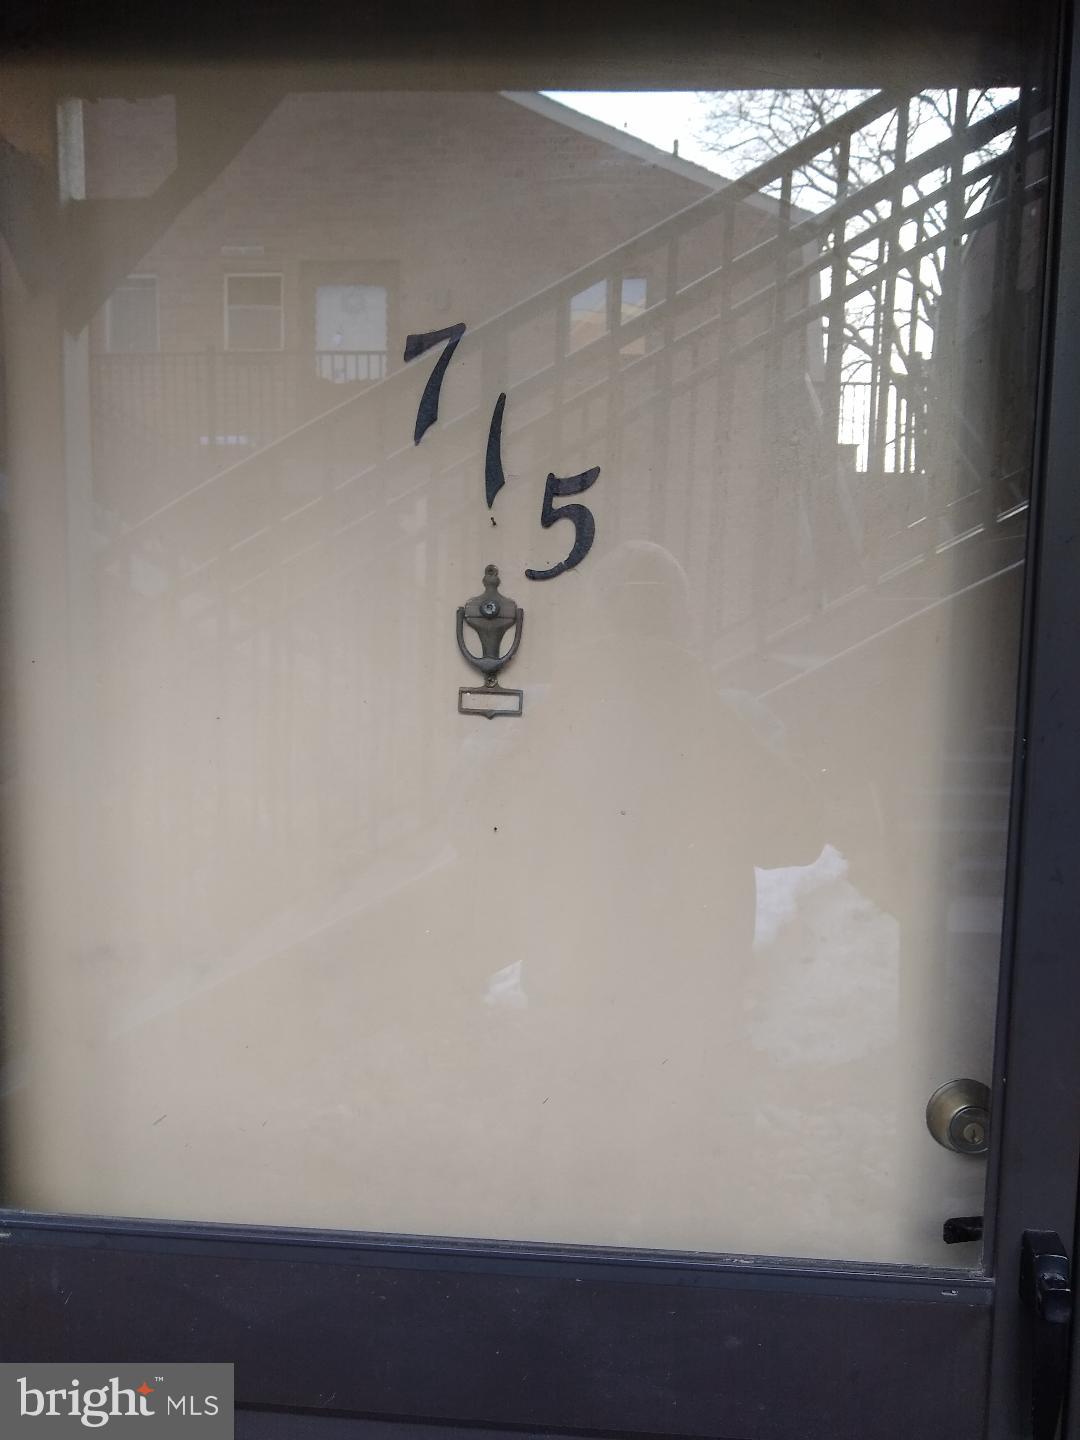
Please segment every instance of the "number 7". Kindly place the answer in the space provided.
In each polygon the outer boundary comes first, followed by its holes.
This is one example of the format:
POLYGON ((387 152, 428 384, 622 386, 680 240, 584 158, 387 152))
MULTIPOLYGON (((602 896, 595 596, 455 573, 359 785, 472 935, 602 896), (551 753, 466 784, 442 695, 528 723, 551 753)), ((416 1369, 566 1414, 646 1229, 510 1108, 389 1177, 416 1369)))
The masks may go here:
POLYGON ((466 324, 462 322, 438 331, 407 335, 403 360, 409 362, 439 343, 449 342, 433 369, 426 384, 419 403, 414 432, 414 443, 418 445, 426 431, 437 419, 442 382, 451 359, 466 329, 466 324))
POLYGON ((549 472, 547 479, 541 513, 541 524, 546 530, 562 519, 568 519, 574 524, 576 533, 574 543, 567 558, 545 571, 526 569, 525 576, 532 580, 543 580, 554 578, 578 565, 590 550, 595 536, 595 518, 587 506, 572 503, 557 510, 552 503, 555 498, 581 494, 595 483, 600 473, 600 466, 570 477, 557 477, 549 472))

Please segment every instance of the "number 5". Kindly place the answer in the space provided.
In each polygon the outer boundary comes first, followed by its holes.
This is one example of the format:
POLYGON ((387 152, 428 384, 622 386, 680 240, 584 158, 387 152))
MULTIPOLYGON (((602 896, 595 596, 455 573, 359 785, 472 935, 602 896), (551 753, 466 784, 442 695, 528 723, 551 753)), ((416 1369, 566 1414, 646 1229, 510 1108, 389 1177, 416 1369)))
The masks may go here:
POLYGON ((526 569, 525 576, 532 580, 544 580, 553 578, 577 566, 590 550, 595 537, 595 518, 586 505, 572 504, 556 509, 552 503, 554 499, 583 493, 595 483, 600 473, 600 466, 570 477, 557 477, 553 474, 548 474, 541 512, 541 524, 546 530, 562 519, 568 519, 574 524, 576 533, 574 544, 566 559, 549 569, 541 571, 526 569))

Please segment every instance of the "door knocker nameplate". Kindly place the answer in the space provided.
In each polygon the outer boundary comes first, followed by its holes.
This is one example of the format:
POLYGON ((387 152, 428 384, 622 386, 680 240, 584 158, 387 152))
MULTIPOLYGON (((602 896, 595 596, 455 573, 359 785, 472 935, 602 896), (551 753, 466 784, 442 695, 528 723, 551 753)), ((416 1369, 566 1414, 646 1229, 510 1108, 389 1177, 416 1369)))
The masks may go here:
POLYGON ((504 688, 497 683, 499 673, 517 653, 522 635, 524 611, 515 601, 499 593, 500 578, 496 565, 488 564, 484 572, 482 593, 472 597, 457 609, 457 641, 460 652, 467 662, 483 673, 485 680, 484 687, 460 687, 458 708, 460 713, 492 718, 504 716, 518 718, 523 713, 523 691, 504 688), (464 630, 466 624, 478 635, 481 646, 481 655, 473 654, 466 645, 464 630), (514 638, 506 654, 499 654, 503 640, 510 628, 514 628, 514 638), (466 697, 479 697, 488 701, 487 705, 466 705, 466 697), (516 708, 502 707, 496 700, 516 701, 516 708))

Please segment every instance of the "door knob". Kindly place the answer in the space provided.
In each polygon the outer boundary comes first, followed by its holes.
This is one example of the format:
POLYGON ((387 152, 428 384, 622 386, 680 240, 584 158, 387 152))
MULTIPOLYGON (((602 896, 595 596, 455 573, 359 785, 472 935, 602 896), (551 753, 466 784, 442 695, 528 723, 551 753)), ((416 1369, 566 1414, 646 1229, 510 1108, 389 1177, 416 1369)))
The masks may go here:
POLYGON ((989 1147, 990 1110, 991 1095, 989 1089, 979 1081, 964 1078, 951 1081, 939 1087, 929 1099, 926 1110, 926 1123, 931 1135, 943 1147, 964 1155, 984 1155, 989 1147))

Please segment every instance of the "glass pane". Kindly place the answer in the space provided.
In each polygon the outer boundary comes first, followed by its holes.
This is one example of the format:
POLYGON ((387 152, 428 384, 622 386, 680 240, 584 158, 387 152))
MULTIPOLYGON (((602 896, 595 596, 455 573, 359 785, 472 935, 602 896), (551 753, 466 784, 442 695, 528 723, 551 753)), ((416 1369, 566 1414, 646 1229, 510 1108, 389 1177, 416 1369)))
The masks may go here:
POLYGON ((606 280, 600 280, 572 297, 570 303, 571 316, 570 327, 571 347, 575 349, 597 339, 607 332, 607 304, 608 286, 606 280))
POLYGON ((385 352, 387 345, 386 291, 382 287, 362 285, 325 285, 317 287, 316 308, 317 349, 321 351, 340 350, 370 352, 385 352))
POLYGON ((132 276, 116 289, 108 302, 108 350, 118 353, 137 353, 152 352, 158 349, 157 302, 157 278, 150 276, 132 276))
POLYGON ((251 276, 230 276, 227 281, 228 301, 230 307, 243 306, 265 306, 280 308, 282 284, 280 275, 253 275, 251 276))
POLYGON ((316 288, 316 327, 317 371, 322 378, 337 383, 345 383, 379 379, 385 374, 388 338, 387 323, 387 292, 383 286, 356 284, 327 284, 316 288))
POLYGON ((927 1100, 945 1081, 990 1079, 1044 242, 1048 104, 1018 62, 994 90, 944 86, 932 89, 684 91, 350 90, 294 67, 254 124, 226 71, 178 75, 170 104, 109 101, 109 71, 88 90, 109 124, 42 74, 40 112, 55 119, 62 198, 99 226, 66 268, 31 284, 28 258, 6 261, 12 639, 5 660, 7 838, 3 874, 10 1042, 4 1082, 7 1202, 46 1209, 927 1263, 978 1264, 977 1246, 943 1247, 942 1222, 981 1211, 985 1160, 937 1146, 924 1123, 927 1100), (129 274, 157 275, 160 354, 109 356, 105 310, 129 274), (170 157, 169 185, 120 184, 139 156, 170 157), (455 641, 463 644, 495 661, 518 645, 492 687, 455 641), (238 255, 279 274, 229 276, 238 255), (123 226, 101 206, 125 194, 123 226))
POLYGON ((282 347, 282 279, 276 275, 254 275, 250 276, 228 276, 226 283, 226 348, 232 350, 274 350, 282 347))

